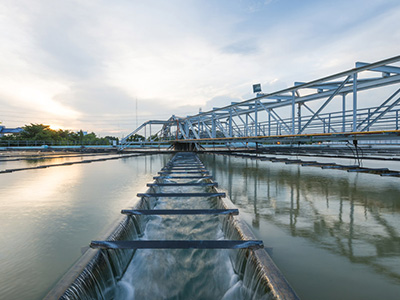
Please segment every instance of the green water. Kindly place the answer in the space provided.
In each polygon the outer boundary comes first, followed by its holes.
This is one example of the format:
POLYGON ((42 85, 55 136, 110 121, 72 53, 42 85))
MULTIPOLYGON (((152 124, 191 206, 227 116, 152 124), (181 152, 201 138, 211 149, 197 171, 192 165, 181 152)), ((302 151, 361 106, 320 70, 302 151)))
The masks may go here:
MULTIPOLYGON (((208 155, 201 155, 201 159, 214 176, 220 187, 224 189, 235 204, 239 207, 241 216, 251 225, 257 237, 263 240, 265 245, 272 248, 272 257, 302 299, 399 299, 400 291, 400 178, 386 178, 369 174, 357 174, 336 170, 330 170, 239 158, 208 155)), ((394 170, 400 168, 393 165, 394 170)))

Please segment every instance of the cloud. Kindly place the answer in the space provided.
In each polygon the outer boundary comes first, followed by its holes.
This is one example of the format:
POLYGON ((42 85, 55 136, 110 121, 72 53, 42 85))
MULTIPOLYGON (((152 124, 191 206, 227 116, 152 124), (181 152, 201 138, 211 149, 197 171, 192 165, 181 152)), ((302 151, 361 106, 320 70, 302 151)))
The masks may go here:
POLYGON ((222 96, 218 96, 211 99, 207 101, 203 111, 210 110, 214 108, 224 107, 225 106, 229 105, 233 102, 238 102, 242 100, 243 99, 232 97, 231 97, 228 95, 224 95, 222 96))
POLYGON ((70 107, 71 109, 79 111, 86 115, 94 114, 97 115, 104 113, 105 114, 122 114, 133 109, 135 104, 135 99, 130 96, 123 91, 115 87, 103 85, 98 83, 86 82, 85 83, 72 85, 69 88, 66 92, 55 95, 54 100, 63 105, 70 107))
POLYGON ((57 122, 67 128, 92 130, 101 134, 129 132, 136 126, 136 99, 138 99, 138 122, 153 118, 168 118, 171 114, 181 115, 196 114, 199 108, 206 109, 254 97, 251 88, 253 83, 261 83, 265 92, 272 92, 292 85, 294 81, 308 81, 353 67, 356 60, 371 62, 397 55, 400 36, 400 5, 395 0, 347 1, 297 1, 288 5, 287 1, 153 1, 37 1, 18 0, 0 3, 0 26, 7 29, 0 32, 0 102, 7 110, 1 118, 12 120, 12 126, 21 126, 32 121, 46 123, 57 122))

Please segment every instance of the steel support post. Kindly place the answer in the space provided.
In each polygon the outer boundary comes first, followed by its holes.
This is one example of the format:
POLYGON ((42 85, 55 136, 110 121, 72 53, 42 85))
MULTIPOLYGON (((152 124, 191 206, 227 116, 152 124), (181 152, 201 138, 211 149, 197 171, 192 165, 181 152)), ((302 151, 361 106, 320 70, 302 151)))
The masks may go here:
POLYGON ((300 132, 301 128, 301 107, 302 103, 300 101, 298 104, 298 113, 297 111, 298 119, 298 133, 300 132))
POLYGON ((330 133, 331 123, 331 113, 329 113, 328 118, 328 133, 330 133))
POLYGON ((186 134, 189 139, 190 137, 190 131, 192 128, 192 133, 194 131, 189 120, 186 120, 185 124, 186 126, 186 134))
POLYGON ((268 111, 268 135, 271 136, 271 113, 269 108, 268 111))
POLYGON ((249 136, 248 127, 248 114, 246 114, 246 118, 245 129, 245 136, 249 136))
POLYGON ((232 120, 233 116, 232 115, 232 108, 229 108, 229 136, 232 137, 233 137, 233 133, 232 120))
POLYGON ((254 124, 255 125, 254 136, 258 136, 258 102, 256 99, 255 104, 254 111, 255 115, 254 124))
POLYGON ((198 131, 199 131, 198 133, 200 138, 203 136, 202 131, 203 131, 201 121, 201 116, 199 116, 198 119, 198 131))
POLYGON ((151 122, 149 125, 149 137, 150 143, 152 140, 152 135, 151 126, 151 122))
POLYGON ((353 114, 352 127, 352 131, 355 132, 357 131, 357 73, 354 73, 353 76, 353 114))
POLYGON ((397 109, 396 114, 396 130, 399 130, 399 112, 397 109))
POLYGON ((212 115, 212 138, 216 138, 216 124, 215 119, 216 117, 214 112, 212 115))
POLYGON ((346 126, 345 127, 346 117, 346 94, 343 93, 342 96, 342 132, 345 132, 346 126))
POLYGON ((291 113, 292 117, 292 125, 291 132, 294 136, 295 132, 295 91, 292 91, 292 115, 291 113))

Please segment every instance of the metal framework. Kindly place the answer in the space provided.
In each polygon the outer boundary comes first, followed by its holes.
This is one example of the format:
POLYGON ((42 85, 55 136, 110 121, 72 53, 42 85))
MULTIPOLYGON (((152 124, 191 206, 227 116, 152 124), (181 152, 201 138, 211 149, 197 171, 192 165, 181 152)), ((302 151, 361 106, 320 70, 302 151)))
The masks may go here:
POLYGON ((308 82, 295 82, 293 87, 267 94, 258 93, 257 97, 220 108, 215 108, 209 111, 181 118, 174 115, 165 121, 155 120, 147 121, 121 141, 121 149, 129 147, 135 144, 130 138, 140 131, 145 133, 145 141, 151 143, 170 143, 174 141, 196 143, 217 142, 226 143, 239 142, 243 143, 253 141, 263 143, 274 143, 278 141, 285 143, 319 141, 374 140, 398 140, 400 136, 399 126, 400 96, 400 67, 393 65, 400 61, 400 55, 370 64, 359 62, 355 63, 355 68, 316 80, 308 82), (157 125, 161 127, 155 135, 151 135, 152 126, 157 125))

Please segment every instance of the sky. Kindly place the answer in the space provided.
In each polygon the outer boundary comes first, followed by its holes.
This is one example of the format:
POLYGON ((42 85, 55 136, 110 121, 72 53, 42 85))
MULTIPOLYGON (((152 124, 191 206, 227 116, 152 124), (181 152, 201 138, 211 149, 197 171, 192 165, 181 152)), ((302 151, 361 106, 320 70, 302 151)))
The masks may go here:
POLYGON ((332 1, 302 0, 171 0, 167 1, 141 0, 89 0, 81 1, 57 0, 0 0, 0 120, 5 127, 18 127, 33 123, 42 123, 58 129, 93 131, 100 136, 125 136, 142 123, 151 119, 167 120, 171 115, 184 116, 227 105, 232 102, 253 98, 252 84, 261 83, 264 92, 271 92, 293 86, 294 81, 309 81, 353 68, 356 61, 373 62, 400 55, 400 0, 338 0, 332 1))

